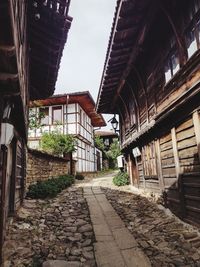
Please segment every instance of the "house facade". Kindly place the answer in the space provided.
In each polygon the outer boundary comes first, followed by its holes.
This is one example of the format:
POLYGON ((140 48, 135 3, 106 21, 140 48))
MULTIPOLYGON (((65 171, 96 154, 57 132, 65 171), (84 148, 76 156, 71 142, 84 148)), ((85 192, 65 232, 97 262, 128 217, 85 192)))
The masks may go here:
POLYGON ((13 214, 23 201, 25 184, 27 128, 28 122, 28 107, 29 99, 36 99, 39 97, 49 96, 53 93, 58 71, 63 48, 67 38, 68 31, 70 27, 72 19, 68 16, 68 10, 70 1, 41 1, 32 1, 2 0, 0 4, 0 22, 1 26, 0 39, 0 186, 0 266, 2 262, 2 248, 5 236, 6 222, 8 216, 13 214), (38 86, 42 80, 42 86, 38 86), (55 39, 54 31, 57 35, 55 39))
POLYGON ((102 115, 96 113, 95 108, 95 104, 89 92, 87 91, 61 95, 55 95, 47 99, 34 101, 30 103, 30 112, 37 114, 42 113, 46 115, 41 120, 41 127, 33 130, 29 129, 28 142, 30 148, 39 149, 41 140, 42 134, 51 132, 58 131, 64 134, 69 134, 75 136, 77 141, 76 150, 73 154, 73 158, 76 162, 75 171, 83 173, 94 172, 101 169, 102 163, 102 153, 94 145, 94 127, 100 127, 106 125, 102 115))
MULTIPOLYGON (((95 132, 95 136, 100 138, 103 142, 105 151, 106 152, 109 150, 111 145, 116 138, 118 141, 119 137, 118 134, 113 131, 104 131, 98 130, 96 131, 95 132)), ((116 167, 114 161, 112 159, 108 159, 105 154, 106 153, 102 153, 102 165, 103 169, 115 168, 116 167)))
POLYGON ((199 116, 200 104, 200 22, 199 18, 200 10, 200 0, 189 1, 183 0, 153 2, 144 0, 140 1, 120 0, 117 4, 99 93, 97 104, 97 111, 102 113, 119 114, 121 147, 126 160, 132 184, 140 188, 163 195, 166 205, 176 214, 187 222, 200 225, 200 120, 199 116))

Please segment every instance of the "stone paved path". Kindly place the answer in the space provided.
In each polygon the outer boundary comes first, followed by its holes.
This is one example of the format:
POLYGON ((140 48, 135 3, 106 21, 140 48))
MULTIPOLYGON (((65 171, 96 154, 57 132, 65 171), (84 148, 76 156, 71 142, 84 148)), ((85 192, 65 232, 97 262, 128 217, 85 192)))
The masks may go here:
MULTIPOLYGON (((102 177, 96 178, 80 186, 89 187, 101 187, 101 189, 112 206, 125 224, 127 229, 135 239, 139 247, 149 259, 153 267, 174 267, 178 266, 187 267, 200 267, 200 231, 196 228, 183 223, 168 210, 164 209, 162 206, 155 203, 155 198, 146 197, 146 195, 131 187, 132 186, 117 187, 112 184, 113 174, 102 177)), ((144 267, 141 263, 139 266, 144 267)))
POLYGON ((118 188, 112 184, 112 180, 113 174, 91 179, 86 179, 83 181, 78 181, 76 185, 70 188, 65 190, 55 198, 50 200, 26 200, 17 217, 11 220, 10 226, 7 232, 4 248, 4 253, 6 261, 4 267, 43 267, 93 267, 100 266, 107 267, 128 266, 135 267, 133 266, 143 267, 147 266, 158 267, 174 267, 178 266, 187 267, 200 267, 200 234, 199 229, 186 225, 177 218, 150 199, 140 195, 138 191, 129 186, 122 187, 118 188))
POLYGON ((180 266, 185 267, 195 267, 200 266, 200 238, 199 231, 193 227, 187 226, 177 218, 169 213, 166 213, 164 209, 160 209, 156 204, 149 201, 148 199, 141 196, 132 194, 125 192, 120 192, 116 190, 105 188, 103 191, 110 202, 116 211, 124 222, 126 226, 135 238, 139 246, 150 259, 152 266, 157 267, 163 266, 170 267, 180 266))
POLYGON ((59 266, 76 267, 92 267, 96 266, 93 249, 93 245, 95 238, 89 214, 87 203, 83 196, 83 189, 72 187, 65 190, 61 193, 56 198, 48 200, 25 200, 24 205, 19 212, 17 217, 11 222, 6 236, 6 240, 4 245, 5 267, 42 267, 42 262, 49 260, 56 260, 58 264, 49 265, 53 267, 59 266), (67 262, 67 265, 60 265, 62 261, 67 262))
POLYGON ((93 226, 96 239, 97 242, 94 244, 95 250, 95 254, 98 267, 126 267, 124 266, 133 267, 146 267, 151 266, 149 259, 145 255, 138 247, 135 238, 133 237, 125 226, 123 222, 117 214, 106 198, 104 194, 99 187, 84 187, 84 195, 88 203, 90 212, 91 219, 93 226))

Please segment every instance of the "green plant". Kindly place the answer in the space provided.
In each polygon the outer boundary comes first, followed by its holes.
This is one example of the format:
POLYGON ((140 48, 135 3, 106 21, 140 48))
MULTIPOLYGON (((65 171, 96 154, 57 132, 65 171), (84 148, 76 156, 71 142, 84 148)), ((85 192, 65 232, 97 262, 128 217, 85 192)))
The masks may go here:
POLYGON ((101 137, 97 135, 97 137, 96 135, 94 139, 95 145, 98 149, 100 149, 104 154, 105 152, 105 146, 102 138, 99 138, 101 137))
POLYGON ((113 142, 110 146, 110 148, 106 153, 107 157, 112 159, 114 160, 118 159, 117 158, 121 153, 121 151, 118 139, 116 137, 114 140, 113 138, 113 142))
POLYGON ((36 112, 36 110, 30 109, 29 110, 29 127, 31 130, 40 128, 44 125, 41 124, 41 119, 45 117, 45 114, 42 112, 36 112))
POLYGON ((121 186, 128 185, 129 183, 129 175, 125 172, 120 172, 122 171, 118 172, 116 176, 114 176, 113 181, 113 183, 117 186, 121 186))
POLYGON ((50 133, 45 133, 42 135, 41 142, 41 146, 43 151, 56 155, 63 155, 63 153, 67 153, 75 151, 76 140, 75 140, 74 136, 67 134, 62 134, 58 132, 52 132, 50 133))
POLYGON ((79 180, 83 180, 85 177, 81 174, 78 173, 75 175, 75 179, 79 180))
POLYGON ((37 183, 35 184, 30 185, 27 193, 27 197, 34 198, 38 199, 36 198, 44 199, 50 197, 54 197, 64 189, 68 187, 74 183, 74 176, 68 175, 62 175, 64 176, 60 176, 57 178, 52 178, 45 181, 37 181, 37 183))

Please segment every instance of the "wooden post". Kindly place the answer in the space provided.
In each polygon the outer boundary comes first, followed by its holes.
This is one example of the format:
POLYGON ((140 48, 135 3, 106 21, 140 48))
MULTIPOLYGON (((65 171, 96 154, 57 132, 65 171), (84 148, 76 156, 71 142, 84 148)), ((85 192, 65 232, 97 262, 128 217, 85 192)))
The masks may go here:
POLYGON ((196 111, 193 113, 193 117, 194 129, 196 138, 198 151, 199 161, 200 159, 200 122, 199 115, 198 111, 196 111))
POLYGON ((159 183, 161 191, 163 192, 165 187, 164 188, 164 183, 162 171, 161 155, 160 148, 160 144, 159 139, 155 141, 156 155, 157 168, 158 176, 159 183))
POLYGON ((6 186, 7 168, 7 148, 6 146, 2 146, 1 148, 2 152, 2 158, 1 163, 2 163, 1 167, 2 171, 1 191, 0 217, 0 266, 2 262, 3 253, 2 249, 3 247, 5 231, 5 219, 6 221, 5 214, 5 206, 6 190, 6 186))
POLYGON ((175 128, 174 128, 171 130, 172 140, 173 151, 175 163, 176 174, 177 180, 178 191, 180 204, 180 210, 182 219, 185 218, 186 211, 185 204, 184 190, 183 181, 182 182, 183 176, 182 178, 181 172, 179 158, 177 145, 176 132, 175 128))
POLYGON ((136 178, 137 184, 137 188, 139 188, 139 178, 138 165, 137 157, 135 157, 135 166, 136 178))
POLYGON ((180 166, 178 152, 177 143, 176 136, 176 132, 175 128, 172 128, 171 133, 172 139, 173 155, 174 153, 175 167, 177 180, 179 178, 180 172, 180 166))
POLYGON ((11 179, 10 192, 9 209, 10 215, 14 215, 15 211, 15 201, 16 185, 16 169, 17 153, 17 149, 16 151, 17 145, 17 141, 15 138, 12 144, 12 170, 11 179))
POLYGON ((134 185, 133 178, 132 165, 131 156, 129 153, 128 158, 128 165, 129 173, 130 177, 131 185, 134 185))
POLYGON ((146 189, 146 185, 145 174, 144 158, 144 156, 143 149, 145 148, 141 149, 141 159, 143 174, 143 179, 144 189, 146 189))

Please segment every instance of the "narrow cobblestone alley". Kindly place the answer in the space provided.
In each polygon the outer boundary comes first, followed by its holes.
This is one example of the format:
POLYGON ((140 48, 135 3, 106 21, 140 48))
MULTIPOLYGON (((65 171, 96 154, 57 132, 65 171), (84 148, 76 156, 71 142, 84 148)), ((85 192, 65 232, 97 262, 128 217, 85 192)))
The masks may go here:
POLYGON ((23 267, 27 266, 32 267, 40 267, 45 260, 56 260, 61 261, 65 260, 69 261, 67 266, 96 266, 94 258, 93 248, 94 236, 90 220, 88 208, 86 201, 83 197, 83 193, 81 188, 72 187, 65 190, 56 198, 52 200, 26 200, 18 215, 10 225, 7 235, 7 239, 4 245, 4 253, 6 260, 5 267, 23 267))
POLYGON ((131 187, 129 186, 117 188, 112 184, 112 175, 105 176, 92 179, 88 178, 83 181, 76 182, 76 185, 62 192, 57 198, 50 200, 26 200, 18 215, 10 224, 7 235, 7 239, 4 246, 4 254, 7 259, 5 263, 5 267, 37 267, 42 266, 47 267, 100 266, 116 267, 119 266, 142 267, 151 266, 156 267, 167 266, 171 267, 178 266, 190 267, 200 266, 200 255, 199 251, 200 243, 200 237, 198 229, 194 227, 186 225, 168 211, 165 210, 149 199, 135 193, 130 193, 131 187))

